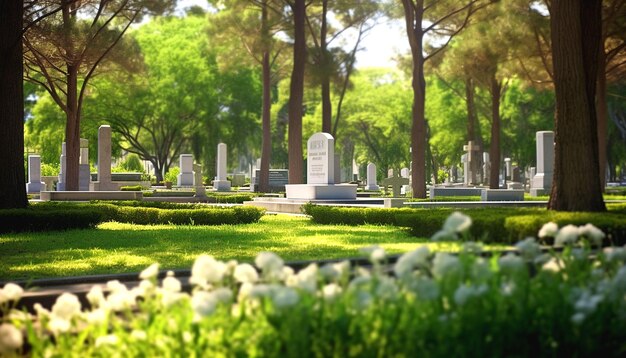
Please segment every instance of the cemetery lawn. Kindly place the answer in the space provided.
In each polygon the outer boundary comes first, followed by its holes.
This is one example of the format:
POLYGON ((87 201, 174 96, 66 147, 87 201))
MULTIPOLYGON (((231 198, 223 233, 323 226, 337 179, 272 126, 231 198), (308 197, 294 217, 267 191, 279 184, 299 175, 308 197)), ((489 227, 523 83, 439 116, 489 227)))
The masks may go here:
MULTIPOLYGON (((206 253, 222 260, 234 259, 245 262, 252 262, 259 251, 273 251, 288 261, 358 257, 360 247, 378 244, 391 254, 409 251, 427 243, 432 250, 455 251, 461 246, 456 243, 431 243, 425 238, 414 238, 403 228, 388 226, 364 225, 360 226, 320 225, 313 223, 306 217, 282 215, 266 215, 256 224, 210 226, 142 225, 124 224, 113 222, 101 224, 96 229, 10 234, 0 235, 0 281, 115 273, 138 272, 154 262, 159 262, 162 269, 189 269, 197 256, 206 253)), ((486 249, 506 248, 504 245, 485 245, 486 249)))

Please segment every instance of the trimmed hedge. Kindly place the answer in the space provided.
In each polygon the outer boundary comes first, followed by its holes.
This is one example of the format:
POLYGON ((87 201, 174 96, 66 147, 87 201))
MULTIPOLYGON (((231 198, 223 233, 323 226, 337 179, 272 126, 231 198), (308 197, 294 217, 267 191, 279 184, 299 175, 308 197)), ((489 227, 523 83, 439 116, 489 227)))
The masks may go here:
POLYGON ((194 204, 158 203, 165 208, 133 206, 128 204, 97 202, 87 204, 83 203, 69 203, 47 202, 31 205, 28 209, 0 210, 0 233, 11 232, 61 230, 73 229, 92 228, 100 223, 110 221, 147 225, 154 224, 199 225, 243 224, 258 222, 265 210, 255 207, 235 207, 225 208, 201 206, 194 204))
POLYGON ((0 210, 0 233, 33 231, 44 231, 92 228, 101 223, 104 216, 98 209, 87 209, 67 211, 66 210, 52 211, 37 210, 32 208, 26 209, 16 209, 0 210))
POLYGON ((135 185, 133 186, 124 186, 120 187, 120 191, 142 191, 142 186, 140 185, 135 185))
MULTIPOLYGON (((544 209, 528 208, 487 208, 464 210, 459 210, 472 218, 473 224, 470 231, 470 236, 474 239, 486 242, 493 242, 514 243, 529 236, 535 237, 542 225, 550 221, 557 223, 561 227, 569 224, 580 225, 591 223, 607 233, 607 244, 612 243, 618 245, 626 244, 626 204, 610 204, 608 213, 577 213, 548 211, 544 209)), ((455 210, 448 208, 425 209, 397 208, 380 209, 376 208, 356 208, 321 206, 308 204, 303 207, 305 214, 310 215, 313 221, 320 224, 341 224, 350 225, 373 224, 398 226, 407 228, 412 235, 420 237, 430 237, 440 229, 448 216, 455 210)))

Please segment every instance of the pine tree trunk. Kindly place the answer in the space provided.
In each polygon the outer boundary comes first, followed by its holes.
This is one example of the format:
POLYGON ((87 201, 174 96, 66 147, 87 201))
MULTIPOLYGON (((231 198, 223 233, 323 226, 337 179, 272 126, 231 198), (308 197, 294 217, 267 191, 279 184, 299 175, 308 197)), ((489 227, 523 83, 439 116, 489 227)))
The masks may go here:
POLYGON ((78 69, 76 66, 68 65, 67 68, 68 73, 67 82, 66 124, 65 140, 66 142, 66 165, 65 172, 66 178, 65 191, 79 191, 79 167, 80 145, 80 114, 78 110, 77 85, 78 87, 78 69))
POLYGON ((0 154, 0 195, 0 209, 17 208, 24 208, 28 204, 26 196, 24 158, 24 110, 23 87, 22 37, 23 1, 15 0, 0 1, 0 154))
POLYGON ((292 8, 294 19, 294 63, 291 77, 289 107, 288 112, 289 119, 288 140, 289 174, 289 184, 299 184, 303 183, 303 164, 302 141, 302 122, 303 108, 304 74, 306 57, 305 20, 306 15, 305 0, 294 0, 292 8))
POLYGON ((261 165, 259 177, 259 192, 269 192, 269 171, 271 156, 271 125, 270 121, 271 113, 271 89, 270 66, 269 51, 266 51, 263 55, 262 71, 263 83, 263 97, 262 120, 262 125, 263 135, 262 142, 261 165))
MULTIPOLYGON (((330 95, 330 81, 329 64, 330 60, 328 51, 327 36, 328 29, 327 24, 327 20, 328 0, 322 0, 322 20, 320 34, 320 45, 321 67, 322 67, 321 76, 322 118, 322 132, 331 133, 332 129, 332 105, 330 95)), ((335 138, 335 142, 337 142, 337 138, 335 138)))
POLYGON ((551 32, 556 101, 555 134, 555 167, 549 209, 564 211, 605 211, 606 207, 603 201, 599 176, 597 124, 595 102, 598 56, 601 31, 601 0, 553 0, 551 4, 551 32))
POLYGON ((490 147, 490 161, 491 163, 489 185, 490 189, 499 189, 499 183, 500 161, 501 153, 500 149, 501 125, 500 110, 501 84, 494 75, 491 80, 490 93, 491 93, 492 107, 491 109, 492 113, 491 140, 490 147))

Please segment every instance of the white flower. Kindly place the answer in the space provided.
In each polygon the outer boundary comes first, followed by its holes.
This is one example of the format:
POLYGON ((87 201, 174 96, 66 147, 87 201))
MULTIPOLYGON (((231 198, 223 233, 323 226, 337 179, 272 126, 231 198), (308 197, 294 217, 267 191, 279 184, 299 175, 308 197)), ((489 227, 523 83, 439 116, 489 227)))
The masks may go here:
POLYGON ((203 291, 195 291, 192 296, 191 301, 191 305, 193 309, 194 313, 200 316, 206 316, 212 314, 215 310, 217 306, 218 301, 216 296, 210 293, 203 291))
POLYGON ((609 262, 618 261, 622 261, 622 262, 626 261, 626 249, 619 247, 607 247, 603 249, 604 254, 609 262))
POLYGON ((136 330, 136 329, 132 331, 130 335, 133 340, 138 341, 144 341, 147 339, 147 335, 145 331, 143 330, 136 330))
POLYGON ((253 283, 257 282, 259 278, 258 274, 256 270, 252 265, 245 263, 236 266, 234 270, 234 277, 237 282, 244 283, 253 283))
POLYGON ((440 292, 439 287, 435 281, 429 278, 421 277, 416 280, 415 285, 415 290, 418 297, 423 300, 434 300, 438 298, 440 292))
POLYGON ((542 265, 542 269, 546 271, 558 272, 562 269, 563 265, 563 263, 560 259, 550 258, 547 262, 542 265))
POLYGON ((506 255, 499 258, 498 263, 501 272, 511 274, 516 273, 521 271, 525 268, 523 260, 519 257, 510 253, 506 255))
POLYGON ((432 241, 446 241, 457 240, 458 238, 457 234, 455 232, 446 230, 438 230, 431 238, 432 241))
POLYGON ((99 307, 106 301, 102 290, 101 286, 97 285, 93 285, 87 294, 86 297, 89 303, 90 303, 92 307, 99 307))
POLYGON ((600 246, 605 236, 604 232, 603 232, 592 224, 589 223, 579 228, 579 232, 581 236, 585 236, 590 240, 593 245, 600 246))
POLYGON ((325 300, 331 302, 335 301, 336 298, 341 294, 342 290, 340 286, 335 283, 332 283, 325 285, 322 290, 322 295, 325 300))
POLYGON ((471 268, 471 273, 473 278, 478 281, 484 281, 488 279, 492 276, 492 271, 489 264, 486 260, 481 257, 478 257, 473 264, 471 268))
POLYGON ((210 292, 216 299, 218 302, 222 302, 227 303, 232 301, 233 297, 233 293, 230 289, 222 287, 210 292))
POLYGON ((474 286, 463 284, 457 288, 454 294, 454 299, 456 304, 460 306, 464 305, 470 298, 478 297, 487 292, 487 286, 483 284, 478 286, 474 286))
POLYGON ((396 284, 395 280, 387 276, 381 276, 379 279, 377 288, 376 289, 376 296, 384 300, 391 300, 395 299, 398 295, 398 288, 396 284))
POLYGON ((238 296, 237 298, 239 302, 246 298, 250 297, 252 291, 255 286, 254 284, 250 283, 243 283, 239 289, 238 296))
POLYGON ((0 353, 8 353, 15 350, 19 349, 23 344, 23 337, 21 331, 11 324, 7 323, 2 323, 0 326, 0 353))
POLYGON ((383 248, 378 245, 370 245, 372 246, 363 247, 359 249, 360 252, 366 255, 368 255, 371 262, 376 263, 381 261, 385 259, 386 255, 386 254, 383 248))
POLYGON ((582 312, 578 312, 573 315, 572 315, 571 319, 572 323, 579 325, 584 321, 586 317, 585 314, 581 313, 582 312))
POLYGON ((533 237, 529 237, 524 240, 519 242, 515 245, 523 259, 530 261, 534 260, 537 256, 541 254, 541 250, 539 245, 533 237))
POLYGON ((127 289, 127 287, 123 284, 119 282, 121 281, 115 280, 111 280, 106 283, 107 290, 108 290, 111 292, 122 291, 126 291, 127 289))
POLYGON ((554 246, 560 247, 561 246, 574 244, 578 238, 580 234, 579 228, 573 225, 567 225, 559 230, 555 238, 554 246))
POLYGON ((163 279, 162 284, 163 289, 170 292, 180 292, 182 289, 182 285, 180 281, 174 277, 174 273, 172 271, 168 271, 167 275, 168 276, 163 279))
POLYGON ((305 268, 299 271, 296 275, 290 276, 286 282, 287 286, 301 289, 308 292, 313 293, 317 290, 318 266, 314 263, 309 265, 305 268))
POLYGON ((133 307, 135 303, 136 298, 124 285, 124 289, 118 290, 112 293, 107 296, 107 306, 114 311, 118 312, 129 309, 133 307))
POLYGON ((81 310, 81 305, 78 297, 70 293, 62 293, 57 299, 55 303, 52 308, 52 312, 51 313, 53 317, 61 319, 68 321, 74 317, 80 314, 81 310))
POLYGON ((202 255, 197 258, 192 267, 191 277, 189 282, 202 287, 206 287, 208 283, 216 283, 222 280, 227 268, 226 264, 216 260, 212 257, 207 255, 202 255))
POLYGON ((461 265, 458 257, 445 253, 440 252, 435 255, 433 262, 433 275, 437 278, 443 278, 450 274, 454 274, 461 269, 461 265))
POLYGON ((119 341, 118 337, 114 334, 108 334, 110 335, 101 336, 97 338, 95 342, 95 346, 96 348, 101 347, 107 345, 117 345, 119 341))
POLYGON ((150 294, 154 292, 155 288, 155 284, 150 280, 145 279, 139 282, 141 283, 130 291, 132 291, 136 297, 146 297, 150 294))
POLYGON ((350 269, 350 262, 346 260, 340 262, 334 263, 330 263, 326 264, 319 270, 321 275, 326 279, 334 281, 338 280, 345 276, 349 273, 350 269))
POLYGON ((559 230, 557 224, 553 222, 549 222, 545 224, 544 224, 538 233, 538 237, 541 238, 551 237, 554 238, 557 234, 559 230))
POLYGON ((260 268, 264 273, 271 275, 280 275, 284 264, 283 260, 277 255, 271 252, 260 252, 255 259, 256 266, 260 268))
POLYGON ((363 310, 370 306, 373 299, 371 294, 369 292, 363 291, 357 291, 357 293, 355 299, 355 307, 353 307, 357 310, 363 310))
POLYGON ((163 290, 162 292, 161 301, 162 305, 166 307, 170 307, 175 304, 182 300, 183 298, 188 297, 188 295, 184 293, 176 292, 172 292, 167 290, 163 290))
POLYGON ((108 311, 100 308, 92 311, 85 314, 85 318, 87 322, 93 325, 98 325, 103 324, 106 320, 108 316, 108 311))
POLYGON ((139 278, 143 280, 149 280, 156 279, 157 276, 159 272, 159 265, 158 263, 154 263, 140 273, 139 278))
POLYGON ((4 295, 8 301, 16 301, 20 299, 24 291, 23 290, 19 285, 12 283, 7 283, 2 290, 4 295))
POLYGON ((594 312, 599 304, 603 301, 603 296, 599 294, 592 294, 588 290, 584 290, 576 301, 574 306, 577 311, 587 314, 590 314, 594 312))
POLYGON ((59 335, 57 334, 68 332, 71 327, 71 325, 70 321, 61 318, 57 318, 53 316, 49 322, 48 323, 48 329, 55 335, 59 335))
POLYGON ((275 289, 275 285, 263 284, 257 284, 259 285, 254 285, 250 288, 248 293, 249 297, 254 298, 260 298, 269 297, 274 289, 275 289))
POLYGON ((459 212, 453 212, 446 220, 443 226, 443 230, 449 232, 462 233, 468 230, 472 226, 472 221, 470 217, 459 212))
POLYGON ((430 254, 429 250, 427 246, 421 246, 413 251, 403 254, 398 260, 394 266, 393 270, 397 277, 401 277, 407 274, 412 272, 416 266, 426 266, 428 263, 428 258, 430 254))
POLYGON ((39 303, 35 303, 33 306, 34 309, 37 314, 38 319, 40 320, 44 318, 46 318, 50 316, 51 312, 45 308, 39 303))
POLYGON ((514 292, 516 288, 516 285, 514 281, 506 281, 508 282, 503 282, 501 286, 501 292, 503 296, 511 296, 514 292))
POLYGON ((280 287, 276 288, 272 294, 272 300, 275 306, 279 308, 284 308, 293 306, 298 303, 299 299, 299 295, 298 295, 297 291, 292 288, 279 286, 280 287))

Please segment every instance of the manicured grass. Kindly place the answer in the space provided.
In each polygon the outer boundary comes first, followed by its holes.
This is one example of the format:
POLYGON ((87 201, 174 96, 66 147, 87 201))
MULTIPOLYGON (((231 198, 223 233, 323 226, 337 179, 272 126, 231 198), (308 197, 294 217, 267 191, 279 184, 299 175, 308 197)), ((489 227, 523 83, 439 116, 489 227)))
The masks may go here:
MULTIPOLYGON (((343 258, 360 256, 358 248, 375 244, 382 246, 390 253, 398 253, 411 250, 422 244, 427 243, 427 239, 413 237, 405 229, 391 226, 364 225, 360 226, 326 225, 313 224, 308 218, 283 215, 266 215, 257 224, 209 226, 142 225, 122 224, 113 222, 101 224, 95 229, 0 235, 0 280, 28 279, 110 273, 137 272, 154 262, 159 262, 163 269, 190 268, 195 258, 203 252, 224 260, 231 259, 251 262, 259 251, 272 251, 289 261, 315 259, 343 258)), ((428 243, 432 250, 454 251, 460 246, 454 243, 428 243)), ((501 248, 505 246, 489 246, 489 248, 501 248)))

